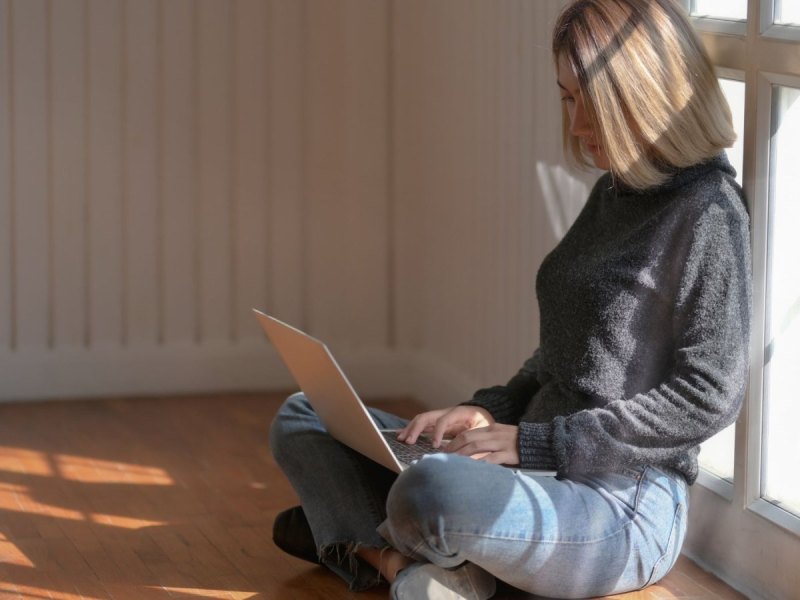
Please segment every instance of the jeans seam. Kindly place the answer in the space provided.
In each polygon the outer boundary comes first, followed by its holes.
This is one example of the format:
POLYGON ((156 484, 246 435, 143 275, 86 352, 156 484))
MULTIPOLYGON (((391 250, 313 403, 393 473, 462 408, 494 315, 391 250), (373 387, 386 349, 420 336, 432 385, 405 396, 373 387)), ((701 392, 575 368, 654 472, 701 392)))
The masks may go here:
POLYGON ((586 545, 604 542, 621 534, 633 525, 633 520, 630 520, 618 529, 603 537, 594 538, 590 540, 553 540, 530 538, 514 537, 464 532, 449 532, 446 534, 450 536, 467 537, 474 537, 483 539, 509 541, 513 542, 561 545, 586 545))
MULTIPOLYGON (((371 515, 378 524, 378 526, 386 519, 385 498, 381 499, 378 496, 375 492, 374 488, 370 487, 368 497, 368 502, 371 514, 371 515)), ((356 459, 353 461, 363 480, 368 480, 369 475, 362 461, 356 459)), ((351 449, 346 448, 352 452, 356 452, 351 449)))
POLYGON ((633 506, 633 510, 634 516, 639 514, 638 513, 640 499, 646 478, 648 472, 650 468, 649 466, 645 466, 638 478, 634 499, 633 506))
POLYGON ((676 507, 673 517, 672 524, 666 545, 665 550, 662 554, 655 562, 651 571, 649 579, 642 589, 654 583, 661 578, 658 575, 658 569, 671 552, 674 554, 675 546, 677 542, 678 528, 678 522, 681 515, 685 512, 683 504, 679 503, 676 507))

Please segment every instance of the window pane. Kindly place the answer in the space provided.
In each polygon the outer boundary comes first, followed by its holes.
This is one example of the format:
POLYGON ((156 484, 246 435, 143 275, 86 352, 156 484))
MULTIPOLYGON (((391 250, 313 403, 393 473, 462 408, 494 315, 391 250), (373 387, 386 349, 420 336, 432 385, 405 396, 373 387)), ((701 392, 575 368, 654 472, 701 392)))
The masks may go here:
POLYGON ((747 14, 747 0, 694 0, 692 3, 692 9, 691 13, 693 16, 719 18, 733 20, 746 20, 747 14))
POLYGON ((771 165, 773 189, 770 210, 767 336, 765 375, 765 386, 762 495, 768 500, 800 515, 800 437, 797 432, 797 424, 800 420, 800 403, 797 399, 797 365, 800 358, 800 278, 797 274, 800 261, 800 236, 796 233, 800 219, 800 198, 796 192, 800 187, 800 171, 797 167, 797 158, 800 154, 800 89, 774 86, 771 165))
MULTIPOLYGON (((732 482, 734 477, 734 456, 735 424, 727 428, 701 445, 701 453, 699 457, 700 466, 707 471, 721 478, 732 482)), ((731 108, 733 124, 737 135, 737 141, 733 148, 727 150, 729 160, 737 172, 737 181, 741 184, 743 161, 743 144, 745 89, 745 82, 729 79, 719 78, 720 85, 731 108)))
POLYGON ((738 183, 742 185, 743 155, 744 120, 745 104, 745 85, 743 81, 720 78, 719 83, 731 109, 733 124, 737 137, 736 142, 732 148, 727 149, 728 157, 732 165, 736 170, 738 183))
POLYGON ((700 466, 707 471, 716 476, 733 483, 734 476, 735 424, 728 427, 702 444, 699 459, 700 466))
POLYGON ((775 7, 775 22, 781 24, 800 25, 800 0, 776 0, 775 7))

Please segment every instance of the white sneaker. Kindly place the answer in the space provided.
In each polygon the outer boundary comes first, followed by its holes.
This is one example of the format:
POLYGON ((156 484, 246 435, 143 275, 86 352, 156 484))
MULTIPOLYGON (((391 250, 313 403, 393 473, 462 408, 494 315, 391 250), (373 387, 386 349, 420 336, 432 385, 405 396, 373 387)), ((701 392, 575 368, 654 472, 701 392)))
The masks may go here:
POLYGON ((487 600, 495 595, 496 587, 495 577, 472 563, 467 562, 452 571, 429 563, 416 563, 400 571, 390 589, 390 596, 392 600, 487 600))

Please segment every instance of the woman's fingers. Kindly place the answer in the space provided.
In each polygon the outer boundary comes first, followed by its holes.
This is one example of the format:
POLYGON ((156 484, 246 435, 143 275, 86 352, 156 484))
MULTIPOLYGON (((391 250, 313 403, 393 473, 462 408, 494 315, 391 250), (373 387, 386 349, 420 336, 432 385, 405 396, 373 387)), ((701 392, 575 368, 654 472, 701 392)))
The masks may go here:
POLYGON ((401 441, 410 444, 414 444, 422 432, 430 428, 442 414, 446 413, 447 409, 430 411, 416 415, 398 434, 397 438, 401 441))
POLYGON ((398 439, 409 444, 415 444, 420 434, 426 431, 432 431, 432 443, 437 449, 446 435, 452 435, 473 427, 484 426, 494 422, 490 414, 484 409, 473 406, 462 405, 451 408, 430 411, 416 415, 398 434, 398 439))
POLYGON ((489 426, 463 432, 450 442, 447 448, 447 452, 459 454, 479 459, 492 464, 519 464, 518 441, 518 430, 517 426, 493 424, 489 426))

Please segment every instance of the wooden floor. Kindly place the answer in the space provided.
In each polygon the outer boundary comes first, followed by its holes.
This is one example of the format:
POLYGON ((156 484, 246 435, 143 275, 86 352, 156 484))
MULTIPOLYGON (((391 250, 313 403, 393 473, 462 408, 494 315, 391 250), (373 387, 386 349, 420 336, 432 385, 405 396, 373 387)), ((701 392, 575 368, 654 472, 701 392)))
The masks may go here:
MULTIPOLYGON (((122 600, 219 598, 299 600, 360 599, 387 598, 387 588, 351 595, 337 578, 323 569, 284 555, 271 543, 271 526, 274 514, 295 502, 295 496, 270 457, 267 446, 267 426, 283 395, 235 396, 36 403, 0 405, 0 599, 112 599, 122 600)), ((686 559, 660 584, 641 592, 618 597, 629 599, 682 599, 743 598, 686 559)), ((522 594, 503 593, 499 598, 524 598, 522 594)), ((393 403, 388 407, 402 413, 403 406, 393 403)))

